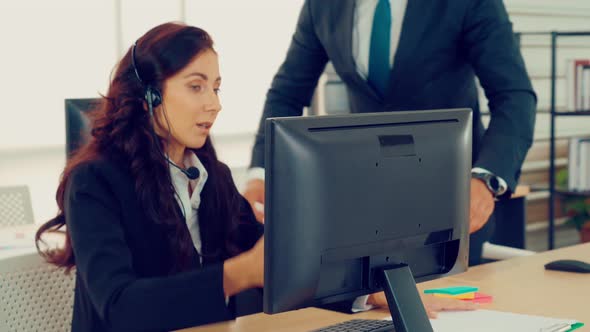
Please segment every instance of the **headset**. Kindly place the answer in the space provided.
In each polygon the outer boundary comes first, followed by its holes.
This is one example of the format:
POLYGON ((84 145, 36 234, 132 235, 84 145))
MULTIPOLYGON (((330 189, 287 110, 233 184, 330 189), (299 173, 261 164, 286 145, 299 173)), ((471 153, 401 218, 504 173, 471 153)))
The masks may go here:
MULTIPOLYGON (((150 117, 155 122, 153 109, 162 104, 162 95, 158 89, 148 84, 142 80, 137 67, 135 52, 136 54, 137 40, 132 47, 132 64, 136 78, 144 88, 145 91, 144 98, 147 104, 150 117)), ((171 165, 179 170, 186 175, 189 179, 194 180, 198 178, 200 174, 198 168, 192 166, 186 169, 180 167, 170 160, 163 152, 160 148, 159 144, 156 144, 158 150, 165 160, 171 165)), ((156 141, 158 140, 155 129, 151 131, 156 141)), ((170 136, 170 127, 168 123, 168 131, 170 136)))

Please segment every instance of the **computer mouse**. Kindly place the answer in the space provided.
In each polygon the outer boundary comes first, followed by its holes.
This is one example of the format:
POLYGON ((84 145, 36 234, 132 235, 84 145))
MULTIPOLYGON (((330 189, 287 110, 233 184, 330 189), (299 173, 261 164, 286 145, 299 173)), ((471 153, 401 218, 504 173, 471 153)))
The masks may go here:
POLYGON ((558 260, 546 264, 544 269, 551 270, 582 273, 590 273, 590 264, 582 261, 574 260, 558 260))

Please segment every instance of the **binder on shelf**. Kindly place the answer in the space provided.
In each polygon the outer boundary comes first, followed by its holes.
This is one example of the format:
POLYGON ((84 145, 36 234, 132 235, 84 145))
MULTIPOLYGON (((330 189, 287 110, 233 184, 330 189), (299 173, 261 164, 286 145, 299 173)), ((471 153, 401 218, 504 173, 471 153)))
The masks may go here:
POLYGON ((579 155, 577 152, 578 147, 580 138, 571 138, 569 142, 568 165, 568 190, 575 190, 578 180, 577 175, 578 177, 579 161, 579 155))
POLYGON ((581 153, 580 158, 580 163, 579 176, 580 174, 579 189, 581 191, 589 191, 590 189, 590 146, 590 139, 583 139, 580 143, 581 147, 580 148, 581 153))
POLYGON ((567 66, 566 73, 567 105, 568 111, 590 110, 590 59, 568 59, 566 65, 567 66))
POLYGON ((590 137, 582 138, 576 137, 578 138, 571 138, 569 147, 568 178, 568 190, 573 191, 590 191, 590 137))
POLYGON ((582 88, 580 92, 581 96, 581 109, 584 110, 590 110, 590 65, 583 65, 582 67, 581 65, 582 71, 582 88))

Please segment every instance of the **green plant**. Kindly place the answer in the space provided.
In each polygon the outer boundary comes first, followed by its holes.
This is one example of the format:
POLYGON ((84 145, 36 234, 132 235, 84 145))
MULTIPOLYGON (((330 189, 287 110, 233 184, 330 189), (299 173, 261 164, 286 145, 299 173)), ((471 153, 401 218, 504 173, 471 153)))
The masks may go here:
MULTIPOLYGON (((577 195, 564 195, 562 198, 563 208, 567 218, 566 223, 575 227, 580 230, 588 223, 590 223, 590 197, 586 197, 577 195)), ((568 173, 566 169, 559 171, 556 175, 556 184, 558 188, 567 188, 568 177, 568 173)))
POLYGON ((567 218, 566 223, 575 226, 579 231, 583 228, 586 223, 590 223, 590 198, 576 197, 571 199, 571 201, 566 203, 564 207, 567 218))

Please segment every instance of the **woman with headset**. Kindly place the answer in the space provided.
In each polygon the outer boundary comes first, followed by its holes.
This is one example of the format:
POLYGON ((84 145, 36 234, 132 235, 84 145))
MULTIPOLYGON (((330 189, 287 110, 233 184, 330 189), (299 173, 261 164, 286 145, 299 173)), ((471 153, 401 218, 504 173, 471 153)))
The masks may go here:
POLYGON ((221 81, 217 57, 210 35, 198 28, 168 22, 155 28, 141 37, 119 62, 103 102, 94 114, 90 141, 68 161, 57 191, 58 215, 42 226, 37 235, 37 242, 43 233, 67 226, 65 248, 42 252, 49 262, 70 269, 75 267, 76 281, 72 331, 166 331, 226 320, 234 318, 233 303, 229 298, 243 290, 263 286, 263 226, 256 221, 249 205, 236 190, 228 167, 218 160, 208 133, 221 109, 218 94, 221 81))
MULTIPOLYGON (((139 331, 167 331, 232 319, 236 316, 234 295, 244 290, 263 286, 263 226, 257 222, 248 202, 238 193, 227 166, 218 160, 208 134, 221 108, 218 94, 221 81, 217 56, 210 36, 202 29, 175 23, 167 23, 151 29, 135 43, 119 62, 100 107, 94 112, 90 140, 68 160, 57 191, 58 215, 41 227, 37 234, 38 245, 44 233, 65 228, 66 241, 63 248, 40 251, 47 261, 76 273, 75 299, 72 323, 72 332, 139 331)), ((427 300, 427 310, 466 309, 468 305, 447 299, 427 300)), ((374 305, 385 303, 382 293, 373 295, 374 305)))

